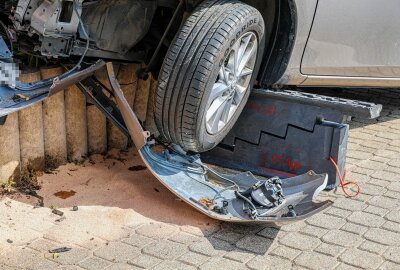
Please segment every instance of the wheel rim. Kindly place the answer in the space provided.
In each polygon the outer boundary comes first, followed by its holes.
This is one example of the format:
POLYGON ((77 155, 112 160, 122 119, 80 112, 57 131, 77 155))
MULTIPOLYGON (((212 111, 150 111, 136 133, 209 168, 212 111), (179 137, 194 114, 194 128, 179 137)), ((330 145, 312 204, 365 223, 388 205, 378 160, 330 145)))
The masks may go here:
POLYGON ((241 36, 234 44, 220 69, 218 77, 211 91, 206 112, 206 124, 207 132, 213 135, 219 133, 230 121, 242 102, 246 93, 249 89, 249 86, 256 62, 258 47, 258 40, 256 35, 252 32, 248 32, 241 36))

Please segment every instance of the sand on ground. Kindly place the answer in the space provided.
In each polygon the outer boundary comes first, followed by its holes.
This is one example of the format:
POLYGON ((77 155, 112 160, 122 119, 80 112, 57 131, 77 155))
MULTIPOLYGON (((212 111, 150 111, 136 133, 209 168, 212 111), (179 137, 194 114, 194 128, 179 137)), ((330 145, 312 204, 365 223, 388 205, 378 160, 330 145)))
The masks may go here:
MULTIPOLYGON (((215 226, 217 222, 200 213, 177 197, 161 184, 149 171, 141 160, 135 149, 130 149, 126 152, 111 150, 106 156, 98 155, 93 155, 82 164, 75 164, 71 163, 60 167, 51 173, 46 173, 38 178, 42 187, 37 193, 42 196, 45 207, 68 208, 75 206, 94 206, 115 207, 128 210, 132 210, 143 217, 156 221, 169 223, 181 226, 186 225, 201 227, 215 226)), ((32 196, 14 195, 13 199, 26 203, 35 204, 38 200, 32 196)))

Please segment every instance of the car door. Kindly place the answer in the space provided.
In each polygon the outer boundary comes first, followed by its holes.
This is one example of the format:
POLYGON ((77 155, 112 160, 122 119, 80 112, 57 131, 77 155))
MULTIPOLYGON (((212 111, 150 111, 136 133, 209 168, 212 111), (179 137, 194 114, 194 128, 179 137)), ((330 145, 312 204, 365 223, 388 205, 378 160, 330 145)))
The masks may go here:
MULTIPOLYGON (((400 77, 400 0, 319 0, 313 24, 302 60, 301 71, 304 75, 318 76, 328 76, 341 77, 375 77, 375 83, 400 77)), ((330 80, 330 84, 334 84, 334 80, 330 80)), ((323 82, 320 77, 318 82, 323 82)))

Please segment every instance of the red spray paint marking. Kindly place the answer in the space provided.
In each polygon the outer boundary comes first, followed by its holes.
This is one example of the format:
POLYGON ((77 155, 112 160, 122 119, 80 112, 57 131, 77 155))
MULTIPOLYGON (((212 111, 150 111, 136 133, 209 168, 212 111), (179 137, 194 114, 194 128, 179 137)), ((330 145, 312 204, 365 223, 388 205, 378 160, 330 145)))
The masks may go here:
POLYGON ((283 155, 273 154, 272 156, 271 163, 274 164, 282 165, 283 163, 283 155))
POLYGON ((268 106, 268 105, 264 107, 264 114, 268 116, 274 116, 276 111, 276 109, 274 105, 268 106))
POLYGON ((247 105, 248 108, 257 112, 261 111, 260 110, 260 105, 258 103, 252 102, 248 102, 247 105))
POLYGON ((286 166, 292 171, 293 171, 300 168, 301 167, 301 163, 299 162, 293 162, 289 157, 286 161, 286 166))
POLYGON ((274 116, 276 112, 276 109, 274 105, 267 105, 262 108, 259 103, 253 102, 248 102, 247 107, 251 110, 258 112, 256 113, 261 113, 267 116, 274 116))
POLYGON ((285 166, 291 171, 297 170, 297 169, 301 168, 302 164, 299 162, 294 162, 290 157, 286 158, 285 159, 284 155, 273 154, 272 156, 271 163, 273 165, 285 166))

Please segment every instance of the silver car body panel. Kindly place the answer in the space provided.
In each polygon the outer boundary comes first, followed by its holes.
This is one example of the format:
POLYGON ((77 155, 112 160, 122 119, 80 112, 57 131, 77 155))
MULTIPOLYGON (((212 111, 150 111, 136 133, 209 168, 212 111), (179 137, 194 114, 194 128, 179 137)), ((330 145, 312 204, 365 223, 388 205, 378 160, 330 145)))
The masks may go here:
POLYGON ((400 16, 400 2, 396 0, 377 1, 373 0, 319 0, 317 11, 301 65, 301 73, 309 75, 349 76, 380 77, 400 77, 400 16))
POLYGON ((381 1, 369 0, 305 1, 295 0, 297 17, 296 32, 296 39, 287 69, 277 84, 290 85, 318 86, 369 87, 400 87, 400 30, 397 26, 400 22, 398 15, 400 11, 399 1, 393 0, 386 0, 383 4, 381 1))

